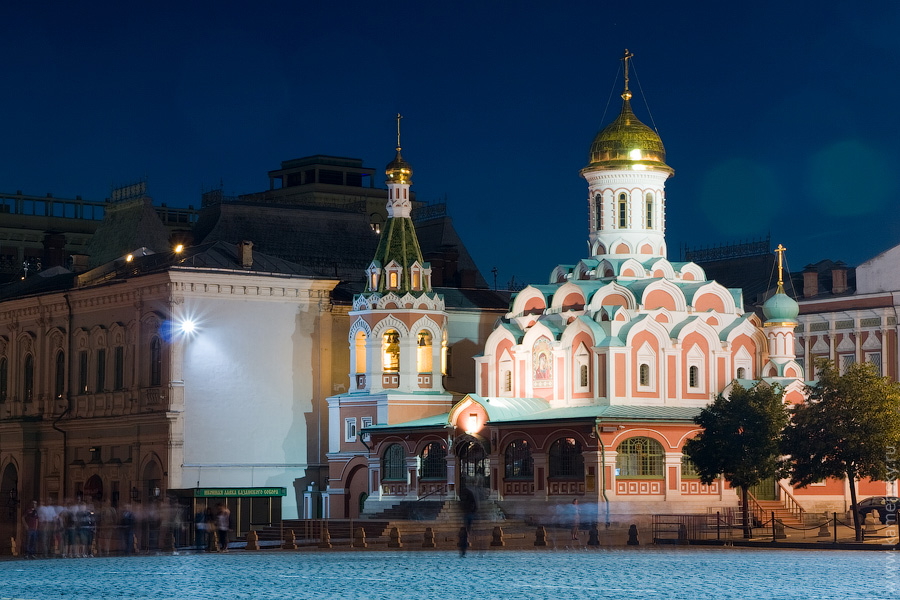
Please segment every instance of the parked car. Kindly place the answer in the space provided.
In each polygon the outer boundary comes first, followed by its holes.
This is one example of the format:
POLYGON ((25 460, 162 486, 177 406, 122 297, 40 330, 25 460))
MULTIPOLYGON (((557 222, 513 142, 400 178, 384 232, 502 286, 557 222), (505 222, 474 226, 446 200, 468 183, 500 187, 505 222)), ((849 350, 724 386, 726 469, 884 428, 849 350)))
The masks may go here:
MULTIPOLYGON (((858 510, 862 521, 864 522, 869 514, 875 512, 883 525, 888 522, 888 515, 891 515, 890 519, 892 523, 897 523, 897 512, 900 501, 897 497, 873 496, 858 502, 858 510)), ((852 520, 852 508, 847 517, 852 520)))

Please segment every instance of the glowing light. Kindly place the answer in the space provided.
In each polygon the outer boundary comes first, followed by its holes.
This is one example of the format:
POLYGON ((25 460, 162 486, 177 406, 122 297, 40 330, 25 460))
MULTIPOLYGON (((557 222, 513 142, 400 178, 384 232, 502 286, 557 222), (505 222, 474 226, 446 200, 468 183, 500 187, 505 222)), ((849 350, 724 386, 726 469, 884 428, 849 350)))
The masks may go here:
POLYGON ((631 160, 641 160, 641 150, 639 149, 634 149, 630 151, 629 156, 631 160))
POLYGON ((196 328, 195 324, 191 319, 187 319, 182 321, 180 325, 181 331, 186 334, 190 334, 194 332, 196 328))
POLYGON ((125 259, 128 263, 132 262, 134 257, 133 256, 132 254, 128 254, 125 259))
POLYGON ((180 253, 183 251, 184 247, 182 244, 178 244, 174 249, 175 253, 180 253))

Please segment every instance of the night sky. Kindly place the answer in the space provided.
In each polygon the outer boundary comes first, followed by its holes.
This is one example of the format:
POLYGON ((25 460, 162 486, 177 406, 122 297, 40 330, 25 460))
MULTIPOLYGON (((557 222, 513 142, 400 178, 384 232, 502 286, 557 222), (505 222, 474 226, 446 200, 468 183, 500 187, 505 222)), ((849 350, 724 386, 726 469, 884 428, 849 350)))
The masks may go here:
POLYGON ((900 4, 893 2, 639 2, 414 2, 292 2, 242 3, 92 3, 2 2, 0 15, 0 191, 104 200, 112 187, 145 178, 155 203, 199 206, 201 190, 224 184, 227 195, 266 190, 268 172, 285 160, 315 154, 357 157, 380 171, 394 156, 396 112, 403 113, 403 156, 414 166, 414 189, 422 201, 446 201, 456 226, 488 281, 496 265, 501 287, 510 279, 543 284, 556 264, 573 264, 587 255, 587 186, 579 175, 595 133, 619 113, 622 82, 620 57, 626 47, 633 52, 633 107, 641 121, 658 128, 676 175, 667 183, 667 238, 670 260, 679 260, 680 247, 734 242, 772 234, 772 244, 784 243, 792 271, 825 257, 855 265, 900 242, 900 149, 900 4))

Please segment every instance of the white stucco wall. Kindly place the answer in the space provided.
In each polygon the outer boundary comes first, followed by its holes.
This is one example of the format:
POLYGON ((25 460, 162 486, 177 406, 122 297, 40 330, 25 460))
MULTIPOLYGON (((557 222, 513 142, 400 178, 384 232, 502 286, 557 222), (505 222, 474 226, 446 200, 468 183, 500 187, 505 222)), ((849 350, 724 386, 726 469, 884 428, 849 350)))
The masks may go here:
POLYGON ((898 291, 900 287, 900 245, 898 245, 859 265, 856 269, 856 280, 857 294, 861 294, 898 291))
POLYGON ((287 487, 287 496, 283 502, 283 515, 296 518, 297 504, 294 481, 307 475, 307 433, 316 430, 317 415, 313 415, 316 306, 310 307, 306 300, 270 300, 208 297, 194 303, 189 297, 184 304, 185 313, 195 315, 198 330, 186 341, 184 350, 185 416, 183 487, 237 486, 242 487, 287 487))

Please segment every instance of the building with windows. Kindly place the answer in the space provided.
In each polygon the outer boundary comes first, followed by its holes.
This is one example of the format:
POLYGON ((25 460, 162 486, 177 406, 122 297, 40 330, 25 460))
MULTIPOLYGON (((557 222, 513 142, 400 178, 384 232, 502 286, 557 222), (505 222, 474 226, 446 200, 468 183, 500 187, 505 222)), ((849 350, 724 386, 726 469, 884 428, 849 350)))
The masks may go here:
MULTIPOLYGON (((778 385, 786 389, 786 402, 803 399, 802 369, 793 357, 796 304, 781 291, 766 304, 766 322, 745 309, 741 292, 710 281, 695 263, 668 261, 665 237, 665 182, 672 174, 660 136, 637 119, 630 105, 627 61, 621 114, 595 137, 583 175, 588 185, 590 257, 553 269, 547 284, 533 284, 520 291, 487 339, 483 355, 475 358, 475 383, 471 393, 451 405, 438 387, 425 387, 420 358, 423 331, 430 335, 434 360, 444 317, 438 300, 425 289, 409 288, 418 271, 427 282, 427 269, 414 254, 377 255, 367 272, 370 287, 354 301, 356 322, 349 343, 355 350, 357 387, 329 400, 332 427, 329 445, 331 516, 355 515, 360 506, 367 514, 391 504, 433 497, 455 497, 463 487, 475 489, 511 514, 542 514, 549 506, 569 504, 575 499, 604 511, 607 517, 665 512, 705 512, 708 507, 734 507, 738 499, 722 480, 703 485, 682 452, 685 441, 699 432, 692 420, 714 395, 734 385, 778 385), (400 387, 405 394, 393 394, 388 386, 400 387)), ((414 248, 414 236, 395 237, 402 218, 389 219, 379 247, 414 248)), ((388 186, 403 195, 408 181, 392 184, 405 166, 399 157, 387 167, 388 186)))

